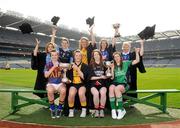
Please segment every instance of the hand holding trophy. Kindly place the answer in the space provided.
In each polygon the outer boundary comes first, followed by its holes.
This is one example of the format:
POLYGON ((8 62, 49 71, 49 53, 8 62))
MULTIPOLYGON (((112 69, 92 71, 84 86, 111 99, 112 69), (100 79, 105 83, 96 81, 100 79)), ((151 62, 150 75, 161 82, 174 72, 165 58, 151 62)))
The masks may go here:
POLYGON ((118 23, 114 24, 113 25, 114 30, 115 28, 115 33, 114 37, 116 38, 121 36, 119 32, 119 30, 120 24, 118 23))
POLYGON ((70 66, 70 64, 68 63, 60 63, 60 66, 63 70, 64 71, 62 81, 63 83, 67 83, 68 82, 68 78, 66 77, 66 73, 70 66))
POLYGON ((108 69, 107 68, 106 75, 107 77, 111 77, 112 76, 110 68, 111 66, 111 61, 106 61, 105 64, 108 69))

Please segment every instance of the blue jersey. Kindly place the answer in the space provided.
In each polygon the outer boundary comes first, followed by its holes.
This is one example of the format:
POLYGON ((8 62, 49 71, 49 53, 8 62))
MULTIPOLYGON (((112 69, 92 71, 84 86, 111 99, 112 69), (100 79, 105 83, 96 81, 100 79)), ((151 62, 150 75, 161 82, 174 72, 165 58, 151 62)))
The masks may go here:
POLYGON ((101 51, 102 56, 104 61, 110 60, 109 59, 109 54, 107 50, 103 50, 105 51, 101 51))
MULTIPOLYGON (((60 67, 56 67, 53 71, 49 76, 48 79, 48 83, 58 84, 61 83, 62 73, 62 69, 60 67)), ((45 67, 44 72, 48 71, 53 67, 53 63, 51 62, 50 62, 46 64, 45 67)))

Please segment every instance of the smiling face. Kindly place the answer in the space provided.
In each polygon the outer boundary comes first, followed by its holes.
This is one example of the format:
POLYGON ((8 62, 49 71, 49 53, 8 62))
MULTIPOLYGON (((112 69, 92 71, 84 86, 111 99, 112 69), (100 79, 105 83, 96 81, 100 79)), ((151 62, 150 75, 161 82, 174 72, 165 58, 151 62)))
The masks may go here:
POLYGON ((61 46, 64 50, 65 49, 69 48, 69 44, 68 40, 64 39, 63 38, 61 42, 61 46))
POLYGON ((100 48, 101 50, 105 50, 108 46, 107 40, 106 39, 102 39, 100 43, 100 48))
POLYGON ((80 51, 76 52, 74 54, 74 61, 77 62, 81 62, 82 58, 82 55, 80 51))
POLYGON ((50 43, 47 45, 46 52, 49 53, 54 49, 54 45, 50 43))
POLYGON ((80 43, 81 43, 81 48, 87 48, 88 46, 88 41, 84 39, 82 39, 80 43))
POLYGON ((99 52, 95 51, 93 54, 93 57, 95 61, 100 61, 101 59, 101 54, 99 52))
POLYGON ((129 52, 131 47, 130 42, 124 42, 122 46, 123 53, 124 52, 126 53, 129 52))
POLYGON ((117 64, 120 64, 121 62, 121 58, 120 54, 114 54, 114 59, 117 64))
POLYGON ((58 53, 59 52, 53 51, 51 53, 51 60, 54 61, 58 61, 59 56, 58 53))

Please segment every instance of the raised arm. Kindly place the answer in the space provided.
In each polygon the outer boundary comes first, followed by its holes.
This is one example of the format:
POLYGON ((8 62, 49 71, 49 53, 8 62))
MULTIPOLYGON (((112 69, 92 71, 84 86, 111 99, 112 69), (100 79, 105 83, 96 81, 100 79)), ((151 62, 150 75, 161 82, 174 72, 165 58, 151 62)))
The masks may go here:
POLYGON ((144 44, 145 40, 144 39, 140 41, 140 56, 143 56, 144 54, 144 44))
POLYGON ((35 37, 36 43, 36 45, 34 50, 33 53, 34 56, 38 56, 37 55, 39 48, 40 41, 36 38, 35 37))
POLYGON ((116 44, 117 40, 114 36, 112 39, 112 47, 114 48, 116 44))
POLYGON ((51 43, 56 47, 55 41, 56 31, 57 33, 57 28, 53 27, 52 28, 52 34, 51 39, 51 43))
POLYGON ((90 31, 90 33, 92 44, 93 47, 96 43, 95 36, 93 31, 94 25, 90 28, 89 33, 90 31))
POLYGON ((132 61, 132 65, 134 65, 138 63, 139 63, 140 59, 139 54, 139 50, 140 49, 136 48, 135 47, 136 59, 132 61))

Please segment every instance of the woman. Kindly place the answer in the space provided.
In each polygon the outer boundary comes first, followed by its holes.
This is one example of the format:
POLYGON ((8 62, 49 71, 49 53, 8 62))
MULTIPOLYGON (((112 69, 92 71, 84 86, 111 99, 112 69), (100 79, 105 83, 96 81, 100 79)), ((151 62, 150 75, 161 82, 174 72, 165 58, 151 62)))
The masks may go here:
POLYGON ((126 91, 128 90, 129 86, 127 82, 126 74, 130 65, 134 65, 138 63, 139 61, 139 56, 138 49, 134 49, 136 50, 136 59, 132 61, 128 60, 129 61, 122 61, 121 54, 122 53, 116 52, 113 55, 114 60, 114 64, 112 64, 112 69, 111 67, 112 73, 112 83, 109 88, 109 94, 111 110, 112 118, 115 119, 122 119, 126 113, 125 109, 123 107, 122 94, 126 91), (116 100, 118 104, 117 109, 117 113, 116 112, 116 100), (118 113, 118 116, 117 114, 118 113))
MULTIPOLYGON (((113 56, 113 54, 116 50, 115 46, 116 44, 116 38, 113 37, 112 40, 112 44, 109 45, 107 39, 104 38, 100 40, 99 47, 99 49, 102 55, 103 61, 109 61, 113 60, 112 54, 113 56)), ((92 42, 96 43, 94 42, 96 42, 93 30, 93 26, 92 29, 88 32, 90 32, 92 42)))
MULTIPOLYGON (((50 53, 55 47, 54 39, 55 37, 56 30, 54 29, 52 29, 52 35, 51 42, 47 43, 45 48, 45 52, 38 52, 39 48, 40 41, 36 38, 36 45, 34 50, 32 54, 31 61, 31 67, 33 70, 37 70, 37 75, 35 84, 34 89, 35 90, 46 90, 47 78, 44 77, 44 68, 46 64, 47 63, 51 61, 50 53)), ((36 95, 40 97, 41 98, 47 97, 46 93, 42 94, 44 93, 33 93, 36 95)))
POLYGON ((59 58, 60 62, 65 63, 71 63, 73 61, 72 52, 69 48, 69 42, 68 38, 63 37, 61 41, 61 47, 59 49, 59 58))
MULTIPOLYGON (((129 86, 130 84, 130 89, 128 90, 137 90, 137 68, 138 68, 140 73, 145 73, 146 71, 143 63, 144 47, 144 41, 146 40, 140 40, 140 45, 139 52, 140 58, 140 62, 135 65, 130 66, 129 70, 127 74, 128 80, 129 86)), ((135 58, 135 52, 130 52, 131 48, 131 43, 129 42, 123 42, 122 49, 122 57, 123 61, 132 60, 136 59, 135 58)), ((128 96, 131 96, 137 98, 137 94, 128 94, 128 96)))
POLYGON ((104 110, 106 102, 106 94, 107 90, 106 85, 106 81, 104 81, 108 78, 105 76, 106 68, 103 63, 102 56, 100 51, 96 49, 92 52, 92 56, 90 64, 91 73, 90 76, 91 84, 91 88, 90 90, 93 96, 93 100, 94 104, 95 112, 94 116, 97 117, 102 117, 103 119, 104 115, 104 110))
MULTIPOLYGON (((82 62, 86 64, 89 64, 91 59, 91 55, 93 50, 96 49, 96 44, 94 40, 93 40, 90 42, 88 38, 84 37, 82 37, 79 41, 79 49, 81 50, 82 56, 82 62)), ((91 29, 90 32, 92 31, 91 29)))
POLYGON ((63 109, 63 106, 66 94, 66 87, 65 83, 62 83, 62 68, 60 67, 60 63, 58 62, 59 54, 56 50, 52 50, 51 53, 51 62, 47 63, 44 70, 44 75, 47 79, 48 77, 48 82, 46 86, 47 93, 48 95, 48 99, 50 104, 51 116, 53 118, 57 117, 58 119, 61 115, 61 113, 63 109), (54 101, 55 100, 54 95, 55 93, 59 93, 59 104, 56 110, 54 101))
POLYGON ((82 55, 80 50, 76 50, 75 52, 74 50, 74 63, 72 64, 72 68, 67 73, 67 77, 69 78, 70 82, 69 94, 68 98, 69 112, 69 117, 74 117, 74 109, 75 97, 78 92, 78 94, 79 98, 82 109, 82 111, 80 117, 86 117, 86 109, 87 105, 86 98, 86 86, 85 88, 86 83, 88 80, 88 73, 89 69, 87 65, 82 62, 82 55))

